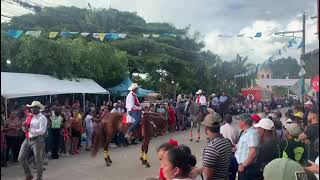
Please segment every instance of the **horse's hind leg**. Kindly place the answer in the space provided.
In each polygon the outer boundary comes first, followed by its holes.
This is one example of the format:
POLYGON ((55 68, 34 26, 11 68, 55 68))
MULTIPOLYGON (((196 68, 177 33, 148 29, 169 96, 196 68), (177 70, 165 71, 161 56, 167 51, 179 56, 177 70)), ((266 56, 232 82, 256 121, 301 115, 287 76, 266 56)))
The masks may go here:
POLYGON ((195 141, 198 142, 200 141, 200 133, 201 123, 199 122, 197 122, 197 131, 198 139, 195 141))
POLYGON ((106 164, 106 166, 110 166, 112 162, 111 157, 110 159, 109 151, 108 150, 110 141, 109 140, 109 136, 108 138, 107 136, 106 141, 104 148, 104 157, 106 164))
POLYGON ((193 141, 193 122, 191 122, 190 135, 189 133, 190 137, 190 142, 193 141))

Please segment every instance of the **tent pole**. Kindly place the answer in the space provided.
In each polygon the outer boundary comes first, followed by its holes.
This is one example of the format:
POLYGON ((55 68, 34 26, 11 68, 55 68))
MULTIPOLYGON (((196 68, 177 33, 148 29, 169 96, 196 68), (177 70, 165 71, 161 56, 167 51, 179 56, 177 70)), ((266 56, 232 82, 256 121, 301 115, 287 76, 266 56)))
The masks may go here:
POLYGON ((108 102, 110 102, 110 92, 108 95, 108 102))
POLYGON ((85 93, 83 93, 83 111, 85 114, 85 93))
POLYGON ((73 95, 72 103, 74 103, 74 92, 73 95))
POLYGON ((52 102, 51 95, 50 93, 49 98, 50 104, 52 102))
POLYGON ((8 118, 8 100, 9 99, 5 98, 5 115, 6 121, 8 118))
POLYGON ((96 95, 95 107, 97 108, 98 100, 98 95, 96 95))

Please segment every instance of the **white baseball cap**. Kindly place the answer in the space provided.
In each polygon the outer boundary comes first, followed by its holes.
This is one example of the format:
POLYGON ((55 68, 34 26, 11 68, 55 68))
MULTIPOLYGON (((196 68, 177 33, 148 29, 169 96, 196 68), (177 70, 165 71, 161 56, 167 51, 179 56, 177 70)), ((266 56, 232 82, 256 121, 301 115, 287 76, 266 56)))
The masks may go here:
POLYGON ((255 124, 254 125, 255 128, 259 128, 259 127, 264 129, 267 130, 272 130, 274 128, 274 124, 272 120, 268 118, 264 118, 260 120, 259 123, 255 124))

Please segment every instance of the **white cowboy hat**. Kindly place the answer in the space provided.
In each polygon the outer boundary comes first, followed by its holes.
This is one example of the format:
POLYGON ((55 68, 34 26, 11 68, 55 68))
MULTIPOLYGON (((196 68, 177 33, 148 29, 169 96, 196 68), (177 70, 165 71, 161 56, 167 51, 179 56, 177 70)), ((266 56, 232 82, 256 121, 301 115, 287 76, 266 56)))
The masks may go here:
POLYGON ((201 89, 200 89, 195 93, 198 94, 202 94, 203 93, 201 89))
POLYGON ((37 101, 33 101, 31 105, 28 104, 25 106, 30 107, 39 107, 40 109, 40 111, 44 111, 45 107, 45 106, 40 103, 42 102, 37 101))
POLYGON ((139 88, 138 84, 136 83, 132 83, 130 87, 128 89, 129 91, 139 88))
POLYGON ((214 92, 211 96, 213 97, 216 96, 214 92))
POLYGON ((310 100, 306 102, 305 105, 313 105, 313 104, 310 100))

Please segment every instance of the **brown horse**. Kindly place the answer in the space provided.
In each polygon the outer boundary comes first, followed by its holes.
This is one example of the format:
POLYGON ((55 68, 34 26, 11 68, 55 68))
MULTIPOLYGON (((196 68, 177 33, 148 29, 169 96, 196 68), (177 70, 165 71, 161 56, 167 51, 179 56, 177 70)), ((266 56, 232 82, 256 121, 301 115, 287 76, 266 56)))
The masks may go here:
MULTIPOLYGON (((96 134, 92 152, 92 157, 95 157, 97 155, 101 142, 104 142, 104 157, 106 164, 106 166, 110 166, 112 162, 109 153, 108 148, 114 134, 118 132, 126 132, 126 131, 130 125, 122 123, 122 119, 123 115, 119 113, 111 113, 102 119, 97 126, 95 130, 96 134)), ((143 165, 150 167, 147 156, 149 144, 151 138, 154 134, 156 130, 161 130, 166 129, 167 124, 165 118, 162 114, 150 112, 145 112, 142 117, 139 129, 137 131, 138 136, 144 137, 141 148, 141 154, 140 159, 143 165)))

